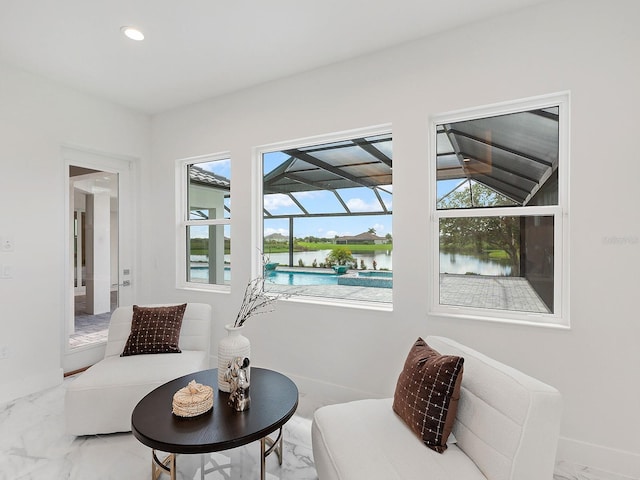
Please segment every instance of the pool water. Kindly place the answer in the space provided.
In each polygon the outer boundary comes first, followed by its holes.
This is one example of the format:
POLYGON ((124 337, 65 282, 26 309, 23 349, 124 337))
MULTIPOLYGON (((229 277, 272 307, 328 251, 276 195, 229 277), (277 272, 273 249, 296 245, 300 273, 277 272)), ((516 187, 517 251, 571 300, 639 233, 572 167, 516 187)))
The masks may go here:
MULTIPOLYGON (((300 286, 327 285, 343 285, 377 287, 391 288, 393 275, 392 271, 356 271, 350 270, 349 273, 357 273, 357 276, 349 275, 338 275, 334 273, 276 270, 266 271, 265 279, 266 283, 281 285, 300 286)), ((190 281, 198 283, 207 283, 209 279, 209 272, 208 267, 202 266, 192 266, 190 272, 190 281)), ((229 285, 231 276, 230 267, 225 267, 224 272, 224 283, 229 285)))
POLYGON ((393 273, 392 271, 380 270, 369 270, 365 271, 359 271, 358 274, 359 277, 376 277, 391 278, 393 277, 393 273))
MULTIPOLYGON (((207 283, 209 280, 209 266, 196 266, 192 265, 190 268, 190 274, 189 281, 197 283, 207 283)), ((230 284, 231 274, 230 267, 224 267, 224 276, 223 280, 225 284, 230 284)))
POLYGON ((298 286, 307 285, 338 285, 338 275, 329 273, 301 272, 276 271, 278 270, 268 272, 265 278, 265 282, 282 285, 294 285, 298 286))

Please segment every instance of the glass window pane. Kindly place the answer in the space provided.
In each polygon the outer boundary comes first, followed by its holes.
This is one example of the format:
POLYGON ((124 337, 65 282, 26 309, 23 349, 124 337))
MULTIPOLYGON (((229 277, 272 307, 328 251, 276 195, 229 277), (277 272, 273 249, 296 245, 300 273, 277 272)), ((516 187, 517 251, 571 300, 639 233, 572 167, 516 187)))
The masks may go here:
POLYGON ((272 219, 264 218, 263 235, 264 235, 263 244, 263 253, 269 262, 273 261, 282 262, 288 264, 288 260, 284 261, 283 255, 278 255, 289 251, 289 223, 288 219, 272 219), (275 260, 270 259, 270 255, 275 255, 275 260))
POLYGON ((187 282, 224 285, 230 284, 230 242, 230 225, 213 225, 211 226, 187 226, 187 282))
MULTIPOLYGON (((495 193, 489 204, 485 205, 469 202, 456 204, 438 203, 437 209, 462 208, 473 208, 479 206, 518 206, 558 204, 558 183, 552 179, 557 178, 559 150, 559 106, 494 116, 437 125, 436 146, 437 181, 456 180, 474 182, 495 193), (496 198, 508 199, 500 203, 493 203, 496 198)), ((442 198, 438 191, 438 199, 442 198)))
POLYGON ((265 290, 297 295, 358 301, 391 303, 392 299, 392 239, 391 235, 392 205, 392 149, 391 134, 385 134, 292 148, 263 154, 263 252, 269 265, 266 269, 265 290))
POLYGON ((230 159, 222 159, 192 164, 188 166, 189 187, 188 192, 189 220, 230 218, 230 159))
POLYGON ((437 182, 438 194, 438 209, 459 209, 504 206, 517 206, 516 202, 497 191, 490 188, 478 182, 471 180, 465 181, 446 180, 437 182), (454 186, 454 190, 446 190, 454 186))
POLYGON ((291 157, 287 154, 283 152, 275 151, 277 152, 268 152, 263 155, 263 171, 265 175, 271 172, 288 161, 291 157))
POLYGON ((552 216, 484 216, 486 217, 444 218, 439 219, 440 256, 440 304, 539 313, 553 313, 554 222, 552 216))
POLYGON ((264 209, 272 215, 299 214, 303 212, 289 195, 279 194, 274 194, 264 195, 263 205, 264 209))
POLYGON ((360 188, 354 188, 338 190, 338 193, 342 198, 351 212, 381 212, 383 209, 380 202, 371 189, 362 187, 360 188))
POLYGON ((292 194, 305 209, 309 213, 313 214, 332 213, 343 213, 346 211, 333 192, 325 190, 317 190, 315 191, 300 192, 292 194))
POLYGON ((392 158, 392 143, 391 139, 389 135, 381 135, 381 136, 366 138, 366 140, 372 142, 372 146, 381 152, 389 158, 392 158))

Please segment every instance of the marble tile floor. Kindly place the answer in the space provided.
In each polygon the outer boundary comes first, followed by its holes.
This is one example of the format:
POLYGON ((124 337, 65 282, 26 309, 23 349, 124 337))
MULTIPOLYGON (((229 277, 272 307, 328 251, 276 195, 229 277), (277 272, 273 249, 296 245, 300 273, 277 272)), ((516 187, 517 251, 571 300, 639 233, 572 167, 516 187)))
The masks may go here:
MULTIPOLYGON (((151 450, 136 440, 131 433, 76 437, 64 434, 64 391, 71 379, 66 379, 61 386, 28 396, 0 406, 0 480, 57 480, 61 479, 94 480, 129 480, 148 479, 151 475, 151 450)), ((259 479, 259 443, 255 442, 246 446, 218 453, 202 455, 182 455, 177 458, 179 480, 259 479), (206 471, 216 466, 231 464, 230 468, 213 471, 201 476, 202 461, 206 471)), ((267 459, 267 480, 317 480, 311 453, 311 421, 295 415, 285 426, 283 464, 279 467, 276 455, 272 454, 267 459)))
MULTIPOLYGON (((84 480, 129 480, 148 479, 151 475, 151 451, 135 439, 131 433, 77 437, 66 435, 64 431, 64 395, 66 387, 72 379, 68 378, 59 386, 4 404, 0 405, 0 480, 59 480, 63 479, 84 480)), ((230 480, 259 478, 259 443, 255 442, 246 446, 222 452, 203 455, 182 455, 177 458, 179 480, 230 480), (231 465, 225 468, 207 472, 217 465, 231 465), (206 473, 202 476, 202 464, 206 473)), ((283 466, 279 466, 275 454, 267 458, 267 480, 317 480, 311 449, 311 420, 296 415, 285 425, 283 466)), ((558 463, 554 480, 634 480, 581 467, 558 463)), ((312 409, 302 406, 299 412, 307 413, 312 409)), ((308 400, 301 396, 301 404, 308 400)))

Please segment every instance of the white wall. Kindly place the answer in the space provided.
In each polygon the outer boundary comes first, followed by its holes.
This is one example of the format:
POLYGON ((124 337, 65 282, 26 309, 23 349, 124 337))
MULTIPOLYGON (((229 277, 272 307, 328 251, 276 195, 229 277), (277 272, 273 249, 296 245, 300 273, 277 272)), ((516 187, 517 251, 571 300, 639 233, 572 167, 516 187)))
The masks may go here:
POLYGON ((296 378, 304 395, 324 394, 324 403, 347 398, 391 395, 406 352, 418 335, 441 334, 453 337, 560 388, 566 405, 562 428, 561 458, 629 475, 640 476, 640 410, 637 406, 640 390, 636 370, 640 365, 637 270, 640 266, 640 223, 637 211, 637 180, 640 176, 637 142, 640 68, 640 4, 634 0, 606 2, 576 0, 551 3, 515 14, 473 25, 407 45, 156 116, 152 124, 153 169, 141 172, 153 187, 143 202, 142 300, 151 301, 179 299, 212 303, 217 321, 213 342, 223 333, 222 325, 233 320, 250 270, 252 223, 251 172, 254 146, 391 122, 394 131, 394 311, 386 312, 288 302, 279 304, 275 313, 251 319, 246 325, 255 363, 287 372, 296 378), (568 90, 572 91, 570 199, 571 329, 567 331, 428 316, 427 289, 430 275, 427 213, 433 196, 428 190, 428 116, 449 111, 568 90), (233 279, 231 295, 175 290, 175 227, 174 192, 175 159, 231 150, 233 175, 232 194, 233 279))
POLYGON ((0 402, 59 383, 64 307, 64 169, 59 147, 64 144, 140 158, 139 211, 138 302, 186 300, 212 303, 217 322, 212 341, 224 334, 222 325, 233 320, 250 270, 252 223, 251 172, 254 146, 392 122, 394 139, 394 311, 386 312, 289 302, 281 303, 273 314, 256 317, 247 324, 255 363, 292 374, 304 395, 323 396, 321 402, 391 394, 407 350, 417 335, 444 334, 470 345, 560 388, 565 400, 560 457, 632 476, 640 477, 640 422, 638 369, 640 328, 636 306, 640 260, 640 222, 636 206, 640 164, 636 147, 640 68, 639 3, 634 0, 594 1, 571 0, 555 2, 379 53, 156 116, 152 124, 152 164, 149 160, 149 123, 146 117, 0 64, 0 235, 15 239, 15 252, 0 254, 0 265, 12 266, 13 279, 0 279, 0 347, 9 347, 9 358, 0 360, 0 402), (429 257, 427 213, 430 207, 427 125, 429 116, 448 111, 566 90, 572 93, 570 225, 571 275, 571 331, 428 317, 429 257), (229 150, 233 160, 233 281, 231 295, 175 290, 175 159, 229 150))
POLYGON ((0 253, 0 264, 12 266, 13 279, 0 279, 0 347, 9 347, 9 357, 0 361, 0 403, 62 382, 61 358, 63 354, 65 282, 64 272, 65 244, 65 178, 67 174, 60 150, 64 143, 99 151, 145 159, 149 156, 150 124, 148 117, 60 86, 0 63, 0 236, 9 235, 15 239, 15 250, 10 253, 0 253))

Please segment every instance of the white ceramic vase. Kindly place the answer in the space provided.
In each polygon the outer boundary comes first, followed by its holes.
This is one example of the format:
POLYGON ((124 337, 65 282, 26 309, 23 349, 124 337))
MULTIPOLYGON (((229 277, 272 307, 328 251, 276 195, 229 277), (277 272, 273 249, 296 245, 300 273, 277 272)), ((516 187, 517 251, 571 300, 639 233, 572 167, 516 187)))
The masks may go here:
MULTIPOLYGON (((233 324, 229 324, 224 327, 227 331, 228 335, 220 340, 218 346, 218 387, 220 391, 226 392, 230 392, 230 384, 224 379, 224 375, 227 370, 230 360, 236 357, 245 357, 250 358, 250 340, 241 333, 245 326, 238 327, 234 327, 233 324)), ((249 376, 249 370, 246 375, 249 376)))

